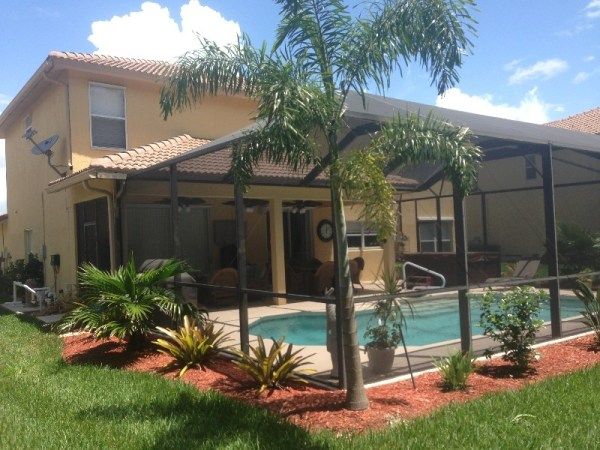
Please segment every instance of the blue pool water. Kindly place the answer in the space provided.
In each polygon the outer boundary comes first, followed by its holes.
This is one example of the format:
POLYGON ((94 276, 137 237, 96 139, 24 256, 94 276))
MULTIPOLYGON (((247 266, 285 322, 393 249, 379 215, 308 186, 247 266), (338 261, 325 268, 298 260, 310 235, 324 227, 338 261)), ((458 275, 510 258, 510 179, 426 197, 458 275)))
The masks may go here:
MULTIPOLYGON (((428 300, 411 301, 414 317, 405 309, 407 321, 405 331, 406 343, 410 346, 421 346, 454 339, 460 339, 459 328, 458 303, 457 298, 441 298, 428 300)), ((326 345, 326 320, 325 313, 314 313, 308 312, 274 316, 261 319, 250 325, 250 334, 277 339, 283 337, 287 342, 299 345, 326 345)), ((582 304, 576 297, 562 297, 561 302, 561 315, 563 319, 580 315, 582 304)), ((365 344, 364 334, 372 315, 372 311, 359 311, 357 315, 357 322, 359 341, 361 345, 365 344)), ((473 335, 482 334, 482 329, 478 325, 481 314, 478 301, 474 298, 471 302, 471 315, 473 335)), ((549 305, 545 303, 539 316, 545 321, 550 321, 549 305)))

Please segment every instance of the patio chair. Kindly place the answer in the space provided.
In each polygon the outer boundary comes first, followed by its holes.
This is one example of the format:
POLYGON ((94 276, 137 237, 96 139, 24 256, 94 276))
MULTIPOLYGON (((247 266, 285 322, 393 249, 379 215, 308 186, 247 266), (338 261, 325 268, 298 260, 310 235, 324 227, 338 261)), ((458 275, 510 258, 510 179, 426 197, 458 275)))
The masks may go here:
MULTIPOLYGON (((181 295, 186 303, 191 303, 197 306, 198 305, 197 290, 193 287, 181 287, 181 295)), ((160 268, 170 260, 168 259, 147 259, 140 265, 139 270, 143 271, 160 268)), ((189 273, 185 272, 179 276, 181 282, 194 283, 197 281, 189 273)), ((173 287, 174 277, 167 279, 167 287, 171 290, 173 287)))
MULTIPOLYGON (((314 276, 315 283, 313 289, 313 293, 321 295, 334 287, 335 271, 335 266, 333 261, 325 261, 317 270, 314 276)), ((360 284, 360 276, 359 263, 356 259, 351 260, 349 264, 352 284, 360 284)), ((364 269, 364 261, 361 257, 362 262, 362 266, 364 269)))
POLYGON ((491 278, 486 279, 486 283, 490 283, 504 281, 512 281, 532 279, 534 278, 538 270, 540 263, 540 259, 533 259, 529 260, 522 260, 518 261, 511 275, 507 277, 491 278))
MULTIPOLYGON (((230 268, 225 268, 217 271, 212 277, 209 284, 220 286, 237 287, 238 283, 238 273, 236 269, 230 268)), ((236 303, 236 292, 228 290, 213 289, 211 296, 216 306, 229 305, 236 303)))
POLYGON ((364 270, 365 264, 364 258, 360 257, 355 257, 350 263, 351 280, 353 285, 358 284, 364 291, 364 287, 361 282, 360 278, 363 270, 364 270))

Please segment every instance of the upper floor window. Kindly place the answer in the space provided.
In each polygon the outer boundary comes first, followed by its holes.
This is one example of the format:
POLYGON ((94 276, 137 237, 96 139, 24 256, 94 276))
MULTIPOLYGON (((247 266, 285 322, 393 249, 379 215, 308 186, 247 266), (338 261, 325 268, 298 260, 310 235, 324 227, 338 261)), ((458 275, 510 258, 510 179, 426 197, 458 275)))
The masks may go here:
POLYGON ((112 148, 125 149, 126 145, 125 97, 125 92, 124 88, 98 84, 90 84, 90 96, 91 134, 92 147, 112 148))
POLYGON ((362 222, 355 221, 347 222, 347 237, 348 247, 355 248, 367 248, 378 247, 381 245, 378 239, 376 232, 366 227, 362 222))
POLYGON ((445 220, 441 219, 441 230, 438 229, 438 225, 436 220, 419 220, 418 223, 419 245, 419 252, 453 252, 453 242, 452 238, 453 228, 453 224, 452 220, 445 220))

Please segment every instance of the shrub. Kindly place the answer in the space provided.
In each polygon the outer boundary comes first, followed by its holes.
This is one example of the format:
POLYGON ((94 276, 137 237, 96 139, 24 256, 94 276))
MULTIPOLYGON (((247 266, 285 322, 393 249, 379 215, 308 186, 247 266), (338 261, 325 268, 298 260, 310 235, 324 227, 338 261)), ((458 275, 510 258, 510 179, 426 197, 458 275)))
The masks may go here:
POLYGON ((581 281, 578 281, 578 287, 574 291, 575 295, 583 302, 585 310, 580 313, 584 316, 583 322, 593 330, 596 336, 596 341, 600 346, 600 288, 595 294, 587 284, 581 281))
POLYGON ((557 244, 559 265, 563 274, 571 274, 580 273, 586 271, 593 271, 600 270, 600 233, 592 233, 575 224, 559 224, 557 232, 557 244))
POLYGON ((158 332, 164 337, 152 342, 159 347, 158 351, 162 353, 173 357, 177 362, 183 366, 178 375, 179 377, 183 376, 189 368, 197 366, 203 367, 219 354, 219 352, 225 348, 224 343, 230 340, 231 333, 225 333, 223 327, 217 330, 213 322, 206 322, 200 326, 197 325, 195 320, 186 315, 183 319, 183 324, 177 331, 167 328, 157 327, 158 332))
MULTIPOLYGON (((516 287, 505 293, 499 293, 490 291, 484 294, 481 300, 481 316, 480 325, 484 330, 484 334, 499 342, 502 350, 505 354, 504 359, 510 361, 516 365, 518 369, 523 370, 528 367, 533 355, 532 347, 537 332, 543 324, 542 320, 538 318, 542 301, 547 297, 544 293, 529 287, 516 287)), ((490 356, 491 352, 487 350, 486 356, 490 356)))
POLYGON ((37 286, 40 287, 44 285, 44 271, 43 264, 35 254, 29 254, 26 260, 22 259, 17 260, 8 264, 0 276, 0 295, 5 298, 10 298, 12 295, 12 285, 13 281, 18 281, 24 283, 29 280, 34 280, 37 286))
POLYGON ((466 390, 468 377, 474 370, 474 362, 476 358, 472 352, 463 353, 459 350, 446 357, 441 359, 434 363, 442 378, 444 387, 449 390, 466 390))
POLYGON ((242 352, 238 352, 239 361, 234 361, 236 365, 253 379, 257 385, 257 394, 260 394, 267 389, 273 390, 283 388, 285 384, 292 382, 307 383, 299 374, 313 373, 312 369, 299 369, 302 367, 311 364, 306 360, 314 355, 304 356, 298 356, 303 349, 293 351, 293 345, 289 344, 285 349, 283 342, 283 338, 277 341, 273 339, 271 348, 267 351, 264 341, 261 336, 258 336, 258 345, 250 347, 251 356, 242 352))
POLYGON ((138 272, 132 256, 126 265, 120 267, 115 272, 103 271, 88 263, 81 267, 79 274, 81 301, 63 320, 58 329, 65 332, 74 329, 82 329, 91 333, 97 338, 101 338, 113 336, 126 340, 130 349, 140 348, 145 343, 148 332, 166 318, 172 323, 179 320, 185 314, 197 316, 198 312, 193 305, 183 303, 170 291, 163 287, 165 281, 184 271, 182 263, 178 261, 170 261, 159 268, 138 272))

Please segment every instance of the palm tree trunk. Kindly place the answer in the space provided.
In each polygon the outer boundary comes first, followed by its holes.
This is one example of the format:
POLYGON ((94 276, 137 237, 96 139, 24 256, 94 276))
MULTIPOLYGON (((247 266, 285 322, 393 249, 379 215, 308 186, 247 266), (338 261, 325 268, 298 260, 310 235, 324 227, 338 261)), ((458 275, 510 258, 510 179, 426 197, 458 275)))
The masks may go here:
MULTIPOLYGON (((331 173, 330 179, 332 184, 331 189, 332 212, 334 227, 334 239, 336 240, 334 248, 335 253, 337 288, 339 286, 342 303, 342 316, 335 319, 343 321, 344 360, 345 362, 347 389, 346 398, 346 407, 351 410, 363 410, 369 408, 369 403, 364 386, 357 333, 353 295, 350 273, 346 232, 346 226, 341 189, 335 173, 331 173)), ((331 167, 332 172, 336 170, 334 163, 331 167)))

